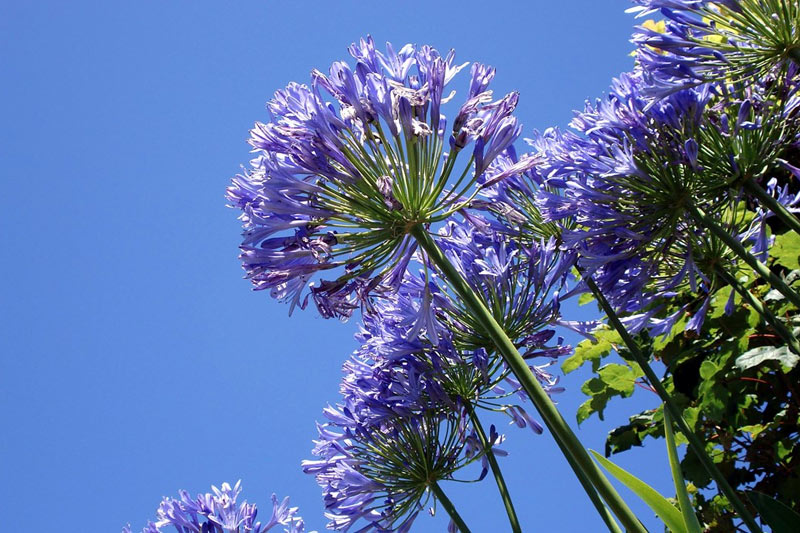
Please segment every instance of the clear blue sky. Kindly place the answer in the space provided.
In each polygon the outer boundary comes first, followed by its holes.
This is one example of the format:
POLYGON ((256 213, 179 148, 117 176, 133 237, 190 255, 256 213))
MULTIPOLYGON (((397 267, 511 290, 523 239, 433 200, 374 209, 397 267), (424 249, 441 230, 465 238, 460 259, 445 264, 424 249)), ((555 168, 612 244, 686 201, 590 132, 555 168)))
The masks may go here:
MULTIPOLYGON (((586 98, 601 95, 614 75, 631 67, 629 36, 633 23, 626 0, 542 2, 388 2, 156 1, 122 2, 106 1, 0 2, 0 112, 0 177, 4 189, 0 197, 0 291, 0 496, 4 531, 117 532, 128 520, 138 530, 154 513, 160 498, 184 487, 194 494, 224 481, 243 480, 246 498, 268 510, 269 494, 290 495, 311 528, 324 529, 320 493, 313 478, 302 474, 298 463, 309 455, 315 422, 326 402, 336 402, 340 365, 352 349, 355 324, 324 321, 312 309, 287 318, 287 308, 248 287, 236 258, 240 232, 235 212, 224 208, 223 192, 231 176, 250 158, 246 138, 254 120, 265 120, 264 103, 290 80, 307 81, 309 71, 346 56, 346 46, 369 32, 380 42, 430 44, 443 51, 455 47, 459 60, 488 62, 498 68, 495 92, 521 91, 518 114, 527 132, 565 123, 586 98)), ((509 457, 502 462, 526 531, 601 531, 601 525, 549 436, 507 427, 509 457)), ((490 481, 449 488, 474 532, 506 531, 500 499, 490 481)), ((671 492, 662 442, 617 457, 618 461, 667 493, 671 492)), ((588 446, 602 451, 606 431, 626 420, 626 413, 655 405, 656 398, 637 390, 636 401, 611 410, 605 423, 585 422, 578 434, 588 446)), ((567 376, 560 406, 572 422, 584 375, 567 376)), ((445 519, 420 517, 415 531, 443 531, 445 519)), ((628 496, 652 530, 659 530, 651 513, 628 496)))

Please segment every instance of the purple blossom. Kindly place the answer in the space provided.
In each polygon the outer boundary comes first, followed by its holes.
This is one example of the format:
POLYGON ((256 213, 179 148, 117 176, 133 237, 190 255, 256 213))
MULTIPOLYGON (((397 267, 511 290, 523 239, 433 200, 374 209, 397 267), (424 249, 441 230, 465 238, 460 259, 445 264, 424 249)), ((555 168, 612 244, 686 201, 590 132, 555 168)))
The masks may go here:
POLYGON ((665 18, 660 24, 649 21, 637 27, 632 40, 638 46, 636 59, 650 79, 649 94, 662 97, 676 91, 710 81, 728 79, 735 82, 759 78, 786 67, 787 63, 800 61, 800 34, 796 31, 800 8, 793 0, 781 0, 776 8, 773 3, 757 0, 633 0, 637 6, 629 10, 641 17, 657 14, 665 18))
POLYGON ((414 227, 442 220, 468 203, 466 195, 498 156, 511 147, 522 129, 512 114, 519 98, 515 92, 495 101, 488 87, 495 69, 481 64, 472 64, 470 88, 450 131, 442 110, 454 95, 447 85, 468 63, 456 64, 453 50, 444 56, 430 46, 403 46, 398 52, 388 43, 385 52, 377 51, 370 36, 349 47, 356 66, 334 61, 327 74, 314 69, 309 86, 293 83, 276 93, 267 106, 271 120, 254 124, 250 140, 255 152, 250 168, 234 178, 227 192, 229 205, 240 210, 244 229, 241 258, 247 276, 258 290, 269 290, 272 296, 290 304, 290 310, 307 307, 310 292, 321 316, 348 319, 357 308, 369 305, 372 296, 395 289, 414 247, 408 234, 414 227), (475 163, 458 164, 458 155, 471 144, 475 163), (328 281, 320 281, 320 276, 333 277, 328 281))
MULTIPOLYGON (((240 480, 233 488, 227 483, 223 483, 220 488, 212 486, 213 493, 202 494, 193 499, 185 490, 179 491, 180 499, 175 499, 167 497, 163 499, 157 511, 157 518, 155 522, 149 522, 141 533, 165 533, 170 526, 179 533, 265 533, 280 525, 285 533, 303 533, 304 527, 302 519, 296 515, 298 509, 290 507, 288 497, 279 502, 276 496, 272 495, 272 512, 268 521, 263 523, 256 521, 257 509, 255 505, 244 502, 237 505, 237 499, 241 491, 240 480)), ((129 525, 122 529, 122 533, 132 533, 129 525)))
MULTIPOLYGON (((667 334, 675 319, 661 317, 658 298, 669 298, 686 290, 700 298, 719 286, 713 266, 735 263, 735 255, 695 222, 688 207, 694 203, 744 242, 753 242, 752 253, 766 253, 765 212, 760 210, 752 223, 734 214, 746 208, 746 198, 732 190, 733 184, 761 173, 765 166, 777 166, 782 148, 797 138, 793 119, 775 113, 775 103, 766 98, 766 84, 737 89, 716 84, 678 91, 654 103, 647 95, 650 86, 641 72, 621 75, 614 83, 608 96, 586 107, 570 124, 578 133, 549 130, 530 141, 539 151, 539 160, 530 173, 538 211, 544 223, 558 224, 562 246, 578 254, 578 265, 584 275, 591 276, 618 312, 628 316, 626 323, 634 332, 649 327, 652 334, 667 334)), ((507 180, 497 199, 510 196, 507 190, 519 187, 517 180, 507 180)), ((691 325, 701 324, 707 306, 699 307, 691 325)), ((783 193, 782 202, 790 203, 796 200, 783 193)))

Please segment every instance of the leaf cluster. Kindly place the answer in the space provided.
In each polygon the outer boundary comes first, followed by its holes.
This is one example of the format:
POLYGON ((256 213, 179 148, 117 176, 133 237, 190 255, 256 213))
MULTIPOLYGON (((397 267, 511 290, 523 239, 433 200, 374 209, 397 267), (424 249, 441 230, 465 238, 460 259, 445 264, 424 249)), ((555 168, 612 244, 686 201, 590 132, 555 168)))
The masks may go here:
MULTIPOLYGON (((654 339, 643 333, 636 337, 639 345, 651 359, 663 364, 662 384, 684 411, 684 419, 706 445, 706 450, 734 488, 740 491, 754 490, 772 497, 794 509, 800 509, 800 376, 800 357, 790 351, 761 316, 737 295, 735 312, 727 316, 724 311, 732 288, 726 285, 714 293, 709 314, 699 336, 684 332, 686 318, 681 318, 667 337, 654 339)), ((630 398, 636 386, 649 387, 643 373, 627 352, 618 334, 605 325, 594 332, 596 341, 585 341, 578 345, 573 356, 563 362, 562 368, 566 374, 588 363, 594 374, 581 388, 588 398, 578 409, 577 418, 579 423, 596 414, 602 421, 604 410, 611 398, 630 398), (616 362, 610 356, 616 352, 622 361, 616 362)), ((708 531, 736 531, 740 525, 727 499, 710 490, 712 481, 695 455, 688 449, 681 463, 697 512, 708 531)), ((631 415, 628 423, 609 431, 605 451, 606 457, 641 445, 649 438, 664 437, 662 406, 631 415)), ((800 236, 787 231, 777 236, 770 251, 772 268, 795 288, 800 288, 800 236)), ((734 274, 750 292, 766 302, 777 318, 798 336, 800 332, 800 313, 780 295, 743 270, 734 274)), ((676 311, 684 302, 678 295, 668 312, 676 311)), ((681 434, 676 434, 679 444, 687 442, 681 434)))

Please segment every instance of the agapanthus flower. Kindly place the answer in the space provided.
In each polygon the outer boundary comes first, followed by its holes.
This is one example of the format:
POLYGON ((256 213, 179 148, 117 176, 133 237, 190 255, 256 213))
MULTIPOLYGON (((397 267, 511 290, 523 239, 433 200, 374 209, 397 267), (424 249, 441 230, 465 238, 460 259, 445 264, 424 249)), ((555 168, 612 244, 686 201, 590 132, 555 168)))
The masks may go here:
POLYGON ((347 318, 373 294, 394 288, 389 281, 397 279, 417 247, 409 233, 414 228, 443 220, 466 203, 465 197, 496 158, 514 142, 522 129, 512 114, 519 98, 516 92, 495 100, 489 87, 495 69, 478 63, 472 64, 470 86, 461 105, 454 108, 450 125, 442 112, 455 93, 447 88, 453 77, 468 64, 455 64, 453 51, 444 56, 429 46, 393 48, 389 43, 385 52, 378 51, 369 37, 349 47, 356 66, 335 61, 327 74, 313 70, 310 86, 293 83, 277 93, 267 106, 272 118, 266 123, 256 123, 250 141, 256 155, 249 169, 235 177, 226 194, 230 206, 241 209, 244 232, 241 258, 248 277, 258 289, 268 289, 274 297, 291 303, 291 309, 307 306, 309 287, 321 316, 347 318), (322 274, 332 279, 318 282, 322 274))
MULTIPOLYGON (((237 499, 241 491, 241 480, 232 487, 227 483, 223 483, 220 489, 212 485, 212 493, 202 494, 193 499, 186 490, 179 491, 179 499, 164 497, 157 511, 157 519, 148 523, 141 533, 160 533, 174 530, 180 533, 266 533, 279 525, 285 533, 304 533, 304 522, 297 514, 297 508, 289 507, 289 497, 280 500, 272 494, 272 512, 267 522, 256 521, 257 513, 257 505, 244 502, 237 504, 237 499)), ((131 533, 130 525, 122 528, 122 533, 131 533)))
MULTIPOLYGON (((557 325, 564 325, 560 313, 560 300, 567 290, 567 284, 575 259, 574 252, 560 250, 555 236, 538 240, 519 238, 518 232, 509 233, 507 227, 495 232, 478 214, 465 214, 467 218, 462 222, 451 220, 439 230, 437 242, 444 254, 470 286, 482 296, 494 318, 523 353, 523 358, 542 353, 540 342, 541 333, 557 325)), ((439 302, 444 321, 459 345, 471 349, 482 348, 492 351, 495 345, 457 297, 449 297, 439 302)))
MULTIPOLYGON (((526 412, 521 386, 511 377, 501 358, 482 347, 466 347, 463 336, 452 333, 452 323, 443 306, 451 306, 434 273, 422 271, 417 275, 406 272, 396 292, 377 300, 371 312, 365 315, 357 338, 361 345, 345 364, 340 403, 324 410, 326 422, 318 427, 319 438, 313 451, 316 459, 303 462, 305 472, 315 475, 323 490, 331 529, 343 530, 407 531, 430 498, 430 484, 453 479, 458 471, 480 458, 483 467, 476 479, 481 479, 488 473, 488 463, 474 426, 476 409, 505 413, 515 425, 541 433, 543 426, 526 412), (518 394, 522 401, 511 399, 518 394)), ((525 340, 529 359, 549 361, 531 369, 549 394, 560 392, 556 378, 545 369, 558 355, 569 352, 569 347, 548 344, 555 332, 543 327, 553 319, 553 309, 546 306, 537 330, 525 340)), ((488 254, 488 261, 476 260, 474 276, 486 268, 485 276, 502 276, 505 265, 488 254)), ((498 448, 504 437, 491 427, 488 438, 495 456, 506 453, 498 448)))
POLYGON ((758 245, 754 229, 764 218, 755 223, 745 195, 737 188, 745 179, 763 179, 765 172, 778 164, 780 152, 796 139, 796 129, 782 107, 764 94, 770 91, 759 86, 739 89, 719 84, 681 90, 653 103, 646 94, 647 83, 641 72, 619 76, 608 96, 576 115, 570 125, 580 134, 547 132, 534 143, 549 148, 534 172, 558 193, 539 188, 536 201, 545 222, 565 221, 561 235, 563 245, 580 253, 579 266, 585 275, 592 276, 617 310, 625 314, 636 313, 628 322, 633 332, 646 326, 664 332, 680 315, 672 315, 667 323, 659 314, 659 299, 688 291, 703 302, 686 304, 685 311, 701 315, 690 326, 701 324, 710 294, 719 286, 714 269, 730 267, 737 260, 731 250, 694 221, 690 207, 699 207, 730 233, 745 242, 758 245))
POLYGON ((325 409, 326 423, 318 426, 319 437, 312 452, 318 459, 303 461, 304 472, 314 475, 322 488, 329 528, 345 531, 357 526, 359 531, 408 531, 431 496, 431 484, 454 478, 454 473, 475 459, 466 454, 469 429, 462 408, 449 402, 441 402, 441 387, 409 359, 379 367, 355 359, 344 368, 348 374, 342 387, 343 399, 341 404, 325 409))
MULTIPOLYGON (((491 228, 500 233, 505 233, 520 243, 529 243, 560 236, 562 228, 552 222, 545 222, 536 203, 537 194, 541 190, 556 194, 558 190, 546 184, 546 176, 542 175, 541 170, 549 161, 558 158, 557 151, 561 150, 561 142, 549 135, 543 136, 538 135, 535 139, 525 139, 533 147, 533 153, 518 156, 513 146, 496 158, 484 175, 480 183, 479 197, 470 202, 470 206, 481 211, 491 212, 501 224, 500 228, 495 226, 491 228), (522 166, 527 168, 522 171, 517 170, 522 166)), ((552 133, 558 130, 547 130, 552 133)))
POLYGON ((657 13, 665 17, 665 24, 644 24, 638 27, 633 40, 638 45, 637 60, 651 78, 650 94, 662 96, 671 92, 710 81, 726 80, 736 82, 760 78, 771 72, 785 68, 791 62, 800 63, 800 5, 794 0, 632 0, 638 5, 630 10, 642 17, 657 13))
MULTIPOLYGON (((379 369, 395 369, 399 366, 419 379, 426 379, 426 397, 432 400, 431 407, 451 408, 459 404, 502 412, 512 417, 517 426, 520 419, 513 416, 509 408, 513 406, 525 413, 523 406, 508 401, 515 393, 525 402, 527 397, 517 382, 511 377, 503 359, 488 346, 490 342, 474 330, 472 325, 461 318, 453 319, 459 313, 446 293, 440 290, 436 277, 422 272, 417 275, 407 274, 397 293, 376 303, 375 313, 367 314, 356 338, 361 344, 354 354, 354 361, 359 361, 373 373, 379 369), (419 306, 429 307, 424 313, 418 310, 419 306)), ((531 319, 527 326, 519 323, 517 342, 545 391, 552 394, 561 392, 557 378, 546 370, 557 358, 571 353, 572 347, 563 343, 563 338, 554 339, 556 333, 551 327, 558 322, 552 304, 541 306, 536 300, 530 299, 534 313, 521 315, 531 319), (537 320, 535 310, 546 311, 537 320)), ((397 407, 405 402, 416 404, 420 388, 389 393, 389 398, 374 393, 375 387, 367 387, 369 397, 377 400, 375 412, 384 412, 391 404, 390 414, 409 414, 409 409, 397 407)), ((343 392, 363 394, 365 381, 345 377, 343 392)), ((349 377, 354 375, 353 366, 347 366, 349 377)), ((535 423, 531 427, 538 430, 542 427, 535 423)))

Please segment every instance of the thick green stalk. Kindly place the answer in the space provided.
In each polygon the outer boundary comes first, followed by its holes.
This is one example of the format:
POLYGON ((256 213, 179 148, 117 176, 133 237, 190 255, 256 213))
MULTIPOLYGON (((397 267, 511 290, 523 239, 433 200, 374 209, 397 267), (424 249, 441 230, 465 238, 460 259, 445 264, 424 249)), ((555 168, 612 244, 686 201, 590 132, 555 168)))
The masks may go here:
POLYGON ((427 254, 429 259, 439 268, 441 273, 474 316, 483 326, 499 353, 518 380, 556 440, 560 442, 563 452, 573 458, 572 466, 582 471, 628 531, 644 533, 646 530, 596 465, 541 386, 512 342, 487 308, 482 299, 447 259, 433 240, 420 224, 412 228, 410 232, 427 254))
POLYGON ((800 234, 800 219, 792 213, 788 211, 785 207, 769 194, 757 183, 754 180, 750 179, 744 182, 744 188, 759 200, 759 202, 767 208, 773 213, 794 232, 800 234))
POLYGON ((467 410, 482 447, 495 479, 508 516, 512 531, 515 533, 521 533, 521 528, 506 484, 501 470, 492 449, 492 444, 487 437, 479 420, 471 404, 467 403, 467 410))
POLYGON ((703 444, 689 427, 683 418, 680 408, 676 405, 656 374, 651 368, 647 359, 641 351, 637 344, 620 321, 610 304, 605 298, 593 280, 587 276, 582 276, 606 315, 613 328, 617 331, 626 347, 644 372, 648 381, 664 403, 666 408, 688 441, 690 446, 705 469, 716 482, 719 488, 731 503, 741 518, 753 533, 762 531, 759 527, 733 489, 708 455, 703 444))
POLYGON ((670 465, 676 490, 676 494, 685 525, 690 533, 702 533, 702 528, 693 509, 682 473, 676 445, 672 427, 672 418, 670 417, 668 409, 664 409, 664 423, 665 437, 670 465))
POLYGON ((429 485, 436 498, 456 525, 461 533, 470 533, 470 531, 461 517, 458 513, 455 507, 436 482, 434 481, 429 485))
POLYGON ((765 320, 787 344, 793 352, 800 355, 800 343, 796 337, 779 321, 765 305, 731 275, 727 273, 724 269, 718 267, 714 270, 725 282, 733 287, 765 320))
POLYGON ((780 292, 790 301, 800 308, 800 295, 789 287, 780 277, 775 274, 765 265, 760 262, 742 246, 740 242, 694 205, 690 204, 687 208, 691 216, 700 224, 708 229, 728 246, 732 251, 749 265, 763 279, 780 292))

